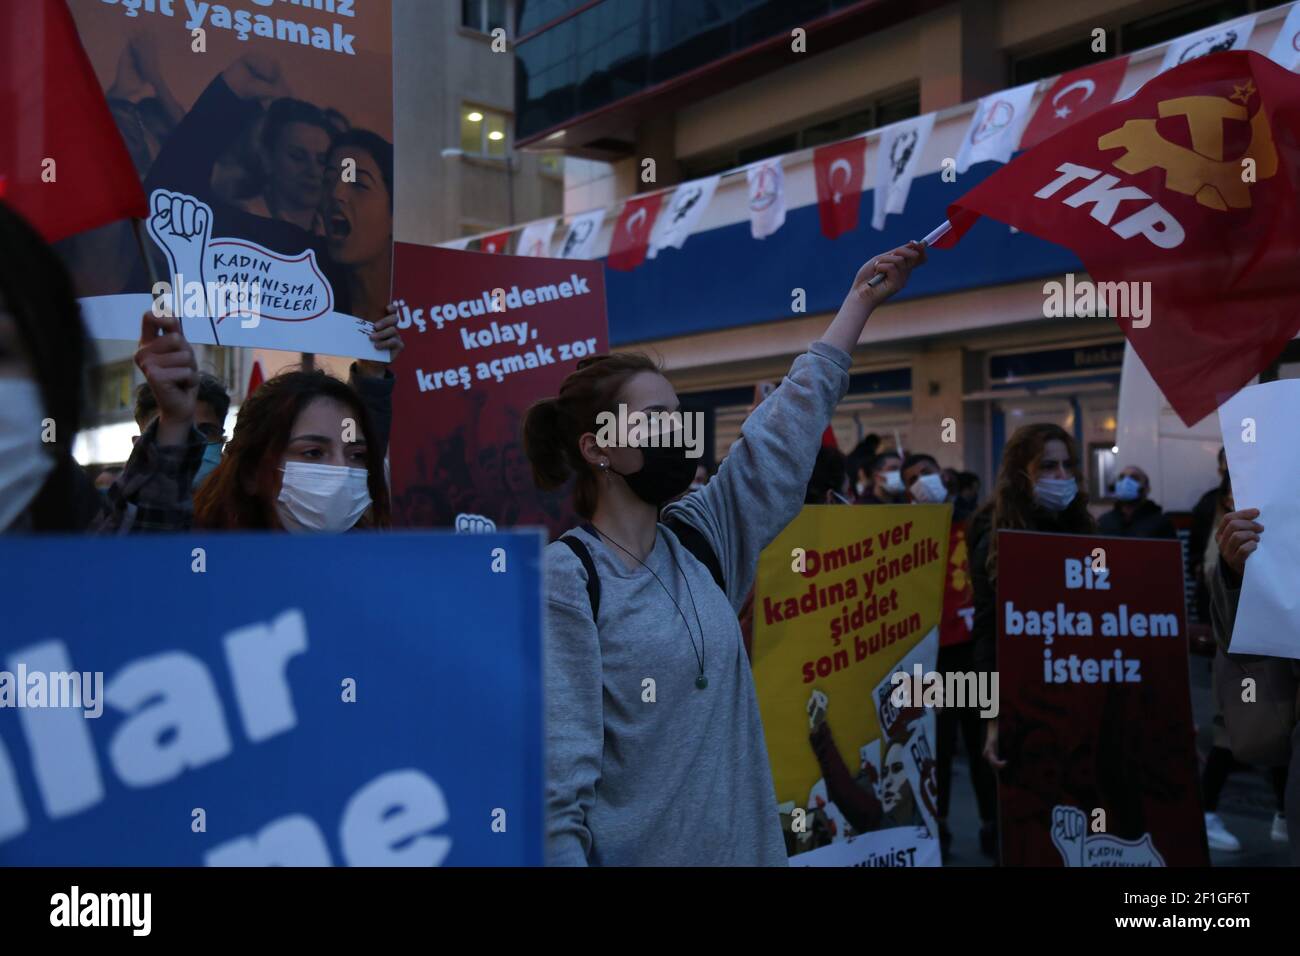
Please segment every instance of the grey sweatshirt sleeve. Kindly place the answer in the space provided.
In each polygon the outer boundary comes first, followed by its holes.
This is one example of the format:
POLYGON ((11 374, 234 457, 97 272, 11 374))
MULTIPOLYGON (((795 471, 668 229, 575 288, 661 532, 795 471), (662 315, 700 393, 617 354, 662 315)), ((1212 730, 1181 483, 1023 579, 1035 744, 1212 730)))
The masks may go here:
POLYGON ((603 751, 603 685, 601 648, 586 589, 586 573, 579 559, 564 545, 557 542, 548 546, 545 553, 547 600, 544 657, 547 756, 546 805, 547 861, 549 865, 585 866, 593 841, 585 819, 594 801, 596 785, 600 777, 603 751))
POLYGON ((668 507, 664 517, 677 516, 700 531, 709 542, 723 570, 728 599, 738 612, 753 582, 759 554, 800 511, 822 437, 835 407, 848 388, 851 356, 836 347, 819 340, 795 360, 787 377, 744 423, 741 436, 722 463, 716 476, 704 487, 668 507))

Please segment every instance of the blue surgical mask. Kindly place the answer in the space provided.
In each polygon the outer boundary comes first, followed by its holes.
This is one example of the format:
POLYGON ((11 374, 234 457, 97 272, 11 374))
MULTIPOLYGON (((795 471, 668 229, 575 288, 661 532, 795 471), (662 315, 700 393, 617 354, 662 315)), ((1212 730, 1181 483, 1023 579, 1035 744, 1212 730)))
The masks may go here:
POLYGON ((1038 504, 1046 510, 1055 513, 1063 511, 1068 508, 1078 494, 1077 481, 1073 478, 1063 479, 1041 478, 1034 485, 1034 496, 1038 504))
POLYGON ((218 442, 206 444, 202 461, 192 483, 192 490, 196 490, 202 483, 220 464, 223 446, 218 442))
POLYGON ((1117 500, 1127 502, 1136 501, 1141 497, 1142 485, 1137 479, 1127 475, 1119 478, 1116 482, 1114 496, 1117 500))

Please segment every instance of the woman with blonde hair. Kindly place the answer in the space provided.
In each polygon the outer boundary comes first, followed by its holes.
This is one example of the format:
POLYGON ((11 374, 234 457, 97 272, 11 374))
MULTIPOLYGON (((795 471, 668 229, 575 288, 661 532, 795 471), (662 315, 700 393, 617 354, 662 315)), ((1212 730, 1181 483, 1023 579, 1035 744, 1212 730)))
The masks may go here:
POLYGON ((787 377, 744 423, 741 436, 709 483, 675 501, 691 485, 697 463, 672 417, 681 407, 670 381, 644 356, 614 355, 585 360, 563 383, 557 396, 533 405, 524 422, 525 449, 540 488, 557 488, 572 479, 581 524, 546 549, 547 830, 549 862, 570 865, 785 865, 787 857, 755 692, 736 614, 754 580, 759 552, 798 514, 831 411, 847 390, 852 351, 872 310, 904 286, 912 268, 924 261, 924 244, 914 242, 865 263, 823 337, 795 360, 787 377), (669 426, 648 441, 601 439, 601 418, 616 411, 667 414, 669 426))

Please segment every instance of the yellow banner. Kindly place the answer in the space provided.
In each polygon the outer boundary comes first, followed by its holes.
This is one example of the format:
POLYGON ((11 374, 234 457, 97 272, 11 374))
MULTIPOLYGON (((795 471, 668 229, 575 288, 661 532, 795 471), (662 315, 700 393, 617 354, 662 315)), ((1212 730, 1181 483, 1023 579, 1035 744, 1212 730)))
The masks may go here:
POLYGON ((824 804, 827 785, 834 792, 836 775, 874 794, 864 799, 868 808, 835 816, 829 828, 836 834, 931 823, 932 815, 924 806, 928 775, 909 758, 911 788, 889 779, 889 763, 896 763, 894 745, 924 755, 934 734, 924 732, 917 712, 891 708, 887 678, 906 656, 925 640, 926 671, 934 668, 947 566, 951 508, 946 505, 851 506, 809 505, 760 556, 755 596, 752 665, 778 802, 788 818, 791 805, 811 811, 824 804), (826 749, 833 729, 833 745, 843 763, 828 770, 826 749), (871 824, 852 823, 869 815, 871 824))

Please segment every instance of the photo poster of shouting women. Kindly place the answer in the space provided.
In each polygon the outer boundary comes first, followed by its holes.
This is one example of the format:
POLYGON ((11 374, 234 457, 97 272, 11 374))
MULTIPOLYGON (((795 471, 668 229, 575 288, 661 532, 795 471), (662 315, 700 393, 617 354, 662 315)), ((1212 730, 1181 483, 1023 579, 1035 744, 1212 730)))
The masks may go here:
MULTIPOLYGON (((229 5, 161 0, 69 0, 78 31, 150 202, 145 240, 168 302, 192 342, 388 360, 367 338, 371 323, 384 315, 391 283, 394 167, 391 8, 390 0, 337 0, 309 5, 237 0, 229 5)), ((73 274, 87 325, 97 339, 138 339, 141 314, 153 305, 152 286, 129 222, 120 222, 61 242, 60 249, 73 274)))
POLYGON ((938 837, 935 712, 923 695, 910 696, 915 676, 935 671, 947 567, 951 507, 947 505, 872 506, 810 505, 761 553, 755 596, 752 666, 783 831, 792 866, 937 866, 941 863, 938 837))
POLYGON ((394 298, 406 348, 397 371, 390 456, 394 524, 407 527, 448 527, 460 532, 481 532, 521 526, 543 527, 553 539, 579 521, 572 508, 572 483, 545 492, 536 488, 520 435, 524 414, 536 400, 556 396, 563 381, 583 360, 609 351, 603 264, 594 261, 494 255, 398 242, 395 247, 394 298))

